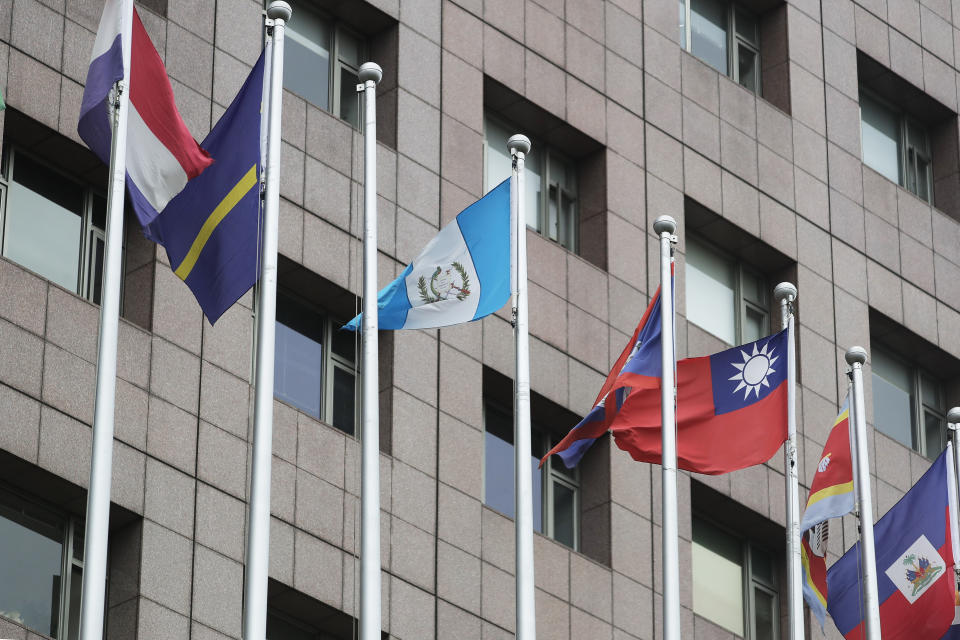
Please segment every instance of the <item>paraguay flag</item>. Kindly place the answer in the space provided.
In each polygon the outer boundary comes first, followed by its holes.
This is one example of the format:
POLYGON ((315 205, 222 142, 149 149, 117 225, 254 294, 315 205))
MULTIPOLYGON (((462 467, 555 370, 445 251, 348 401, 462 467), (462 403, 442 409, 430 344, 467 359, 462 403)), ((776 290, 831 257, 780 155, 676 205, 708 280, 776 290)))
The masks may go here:
MULTIPOLYGON (((378 293, 378 326, 385 330, 433 328, 469 322, 498 311, 509 300, 511 275, 510 250, 510 180, 509 178, 460 213, 429 242, 419 256, 390 284, 378 293)), ((352 319, 344 328, 355 331, 360 328, 362 314, 352 319)))
POLYGON ((823 629, 825 621, 828 589, 826 579, 826 556, 829 519, 850 513, 854 508, 855 501, 853 481, 848 394, 828 438, 811 484, 809 497, 800 525, 800 530, 804 533, 801 552, 803 575, 803 594, 805 600, 823 629))
POLYGON ((192 137, 177 111, 171 86, 163 64, 132 5, 132 0, 106 0, 94 46, 85 86, 78 126, 79 135, 101 160, 109 165, 111 158, 112 133, 110 99, 111 89, 116 82, 125 79, 130 98, 127 129, 126 160, 126 185, 135 211, 142 226, 146 227, 189 180, 199 175, 212 161, 192 137), (132 19, 131 42, 123 42, 123 22, 132 19), (125 67, 124 51, 129 50, 129 68, 125 67))
MULTIPOLYGON (((951 498, 956 496, 953 480, 952 448, 950 444, 913 487, 874 526, 878 592, 882 636, 886 640, 938 640, 948 633, 955 617, 956 585, 954 572, 956 525, 951 515, 951 498)), ((847 640, 861 640, 865 634, 862 611, 859 567, 860 548, 858 542, 827 571, 828 610, 838 629, 847 640)))

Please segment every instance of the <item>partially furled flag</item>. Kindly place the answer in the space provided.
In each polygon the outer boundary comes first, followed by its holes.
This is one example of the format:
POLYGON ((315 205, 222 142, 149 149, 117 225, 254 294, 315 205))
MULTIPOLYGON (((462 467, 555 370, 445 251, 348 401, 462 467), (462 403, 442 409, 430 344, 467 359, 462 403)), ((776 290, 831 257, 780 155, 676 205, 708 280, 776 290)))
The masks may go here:
POLYGON ((592 409, 540 462, 541 467, 550 455, 557 454, 568 468, 573 468, 595 441, 606 433, 632 387, 626 385, 627 381, 638 388, 649 388, 658 389, 662 369, 660 345, 661 322, 660 317, 660 289, 658 288, 628 343, 616 361, 599 393, 592 409))
MULTIPOLYGON (((500 309, 510 297, 510 180, 508 179, 465 209, 430 241, 418 257, 390 284, 378 293, 378 326, 385 330, 435 328, 477 320, 500 309)), ((344 328, 356 331, 361 327, 362 314, 352 319, 344 328)))
POLYGON ((126 185, 134 209, 142 226, 150 224, 174 196, 182 190, 189 180, 198 176, 212 161, 207 154, 195 141, 177 111, 171 86, 162 62, 146 32, 135 9, 131 9, 132 0, 106 0, 93 49, 81 106, 77 133, 104 163, 110 165, 112 137, 110 98, 113 86, 118 81, 126 79, 130 98, 126 139, 126 185), (124 11, 132 11, 132 43, 122 42, 122 26, 124 11), (130 50, 130 69, 124 69, 124 49, 130 50))
POLYGON ((258 275, 258 255, 260 224, 260 129, 263 88, 264 59, 262 54, 233 102, 204 141, 204 146, 217 162, 179 193, 146 230, 148 236, 164 246, 175 274, 184 281, 194 294, 209 321, 213 323, 256 282, 258 275))
POLYGON ((812 481, 808 501, 799 527, 803 535, 801 554, 803 573, 803 594, 805 600, 819 622, 822 630, 825 623, 827 599, 826 566, 826 552, 830 518, 840 517, 853 511, 855 503, 850 435, 849 394, 843 404, 828 438, 812 481))
MULTIPOLYGON (((947 448, 913 487, 874 526, 877 584, 881 629, 884 640, 938 640, 948 632, 955 617, 956 592, 954 547, 952 541, 956 535, 956 525, 951 513, 951 496, 955 494, 951 447, 949 443, 947 448)), ((848 640, 861 640, 865 634, 862 611, 860 580, 860 543, 856 543, 827 571, 828 610, 841 634, 848 640)))
MULTIPOLYGON (((789 329, 763 339, 709 356, 677 361, 677 456, 679 468, 705 474, 725 473, 762 463, 771 458, 787 437, 787 391, 786 378, 789 329)), ((546 455, 559 454, 569 467, 577 463, 588 446, 580 441, 595 441, 609 429, 619 447, 629 453, 635 460, 660 464, 661 457, 661 315, 658 295, 654 299, 614 369, 617 378, 601 390, 602 414, 599 402, 587 417, 546 455)))

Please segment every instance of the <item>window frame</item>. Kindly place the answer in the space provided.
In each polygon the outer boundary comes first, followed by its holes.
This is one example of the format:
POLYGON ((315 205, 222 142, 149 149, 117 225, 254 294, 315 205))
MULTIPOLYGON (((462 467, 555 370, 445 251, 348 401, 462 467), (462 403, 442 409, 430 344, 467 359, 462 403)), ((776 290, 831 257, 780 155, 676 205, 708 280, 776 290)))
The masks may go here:
MULTIPOLYGON (((768 335, 773 331, 773 326, 769 307, 768 280, 762 272, 747 265, 740 259, 733 254, 705 240, 696 233, 687 238, 687 243, 692 243, 712 253, 730 264, 733 268, 735 280, 734 285, 734 300, 735 316, 734 321, 735 341, 732 346, 741 345, 745 343, 743 331, 743 319, 749 309, 757 313, 762 315, 765 326, 761 329, 761 337, 768 335), (753 277, 761 284, 760 289, 764 294, 764 300, 750 300, 744 293, 744 281, 747 274, 753 277)), ((723 340, 721 336, 717 336, 709 328, 703 327, 688 317, 688 321, 704 331, 717 338, 723 340)), ((685 295, 689 295, 689 289, 685 287, 685 295)), ((686 263, 685 259, 684 276, 686 277, 686 263)), ((690 254, 687 249, 685 257, 690 254)))
MULTIPOLYGON (((927 436, 925 426, 925 417, 929 414, 934 415, 940 423, 942 437, 946 435, 947 428, 946 407, 943 381, 931 372, 906 359, 887 347, 881 342, 872 347, 875 352, 878 348, 883 352, 884 356, 900 365, 908 372, 910 379, 910 398, 911 406, 910 415, 911 419, 910 432, 912 439, 918 444, 917 449, 911 445, 910 449, 932 460, 943 450, 942 446, 938 451, 930 452, 927 441, 927 436), (935 383, 937 393, 941 401, 941 407, 931 407, 924 399, 923 378, 927 378, 935 383)), ((877 429, 886 436, 899 442, 895 437, 877 429)), ((871 377, 877 374, 871 369, 871 377)), ((941 443, 944 447, 946 443, 944 439, 941 443)))
MULTIPOLYGON (((898 186, 911 193, 920 199, 932 205, 933 201, 933 160, 930 133, 928 127, 903 109, 885 99, 861 83, 859 89, 859 96, 864 96, 891 113, 897 119, 898 151, 898 186), (924 198, 920 193, 919 179, 916 192, 908 184, 908 165, 913 164, 916 171, 917 158, 923 155, 927 164, 925 186, 928 197, 924 198), (911 125, 922 133, 926 151, 922 154, 910 141, 909 129, 911 125), (911 154, 914 159, 911 163, 911 154)), ((876 173, 881 173, 869 164, 864 156, 862 139, 863 123, 862 99, 858 97, 858 110, 860 117, 861 153, 861 162, 869 167, 876 173)))
MULTIPOLYGON (((109 199, 101 191, 45 161, 40 157, 16 145, 12 144, 2 147, 2 166, 0 166, 0 256, 28 270, 33 270, 10 258, 6 258, 7 240, 6 226, 7 218, 8 192, 12 178, 17 156, 22 155, 45 169, 78 186, 82 191, 83 200, 77 260, 78 272, 77 281, 71 292, 99 306, 102 293, 90 290, 96 279, 95 247, 98 240, 104 244, 104 259, 105 261, 106 228, 97 226, 93 219, 95 198, 109 199)), ((121 265, 125 265, 126 242, 124 238, 121 250, 121 265)), ((121 278, 121 290, 120 294, 121 314, 123 313, 123 299, 124 279, 121 278)), ((99 266, 102 284, 104 266, 102 261, 99 266)), ((41 277, 49 281, 43 274, 37 273, 41 277)), ((109 209, 105 214, 109 217, 109 209)))
MULTIPOLYGON (((369 49, 369 43, 366 37, 323 9, 301 3, 294 8, 308 11, 325 23, 329 31, 332 42, 329 53, 329 70, 328 101, 329 109, 323 109, 318 105, 314 105, 310 100, 290 89, 284 88, 308 103, 323 111, 325 111, 349 124, 355 129, 359 130, 362 124, 362 113, 363 105, 361 100, 358 110, 358 122, 354 124, 342 116, 341 94, 342 90, 341 69, 346 69, 355 75, 359 76, 359 66, 355 67, 341 60, 341 54, 342 39, 344 35, 355 39, 359 44, 359 55, 361 59, 367 57, 369 49)), ((300 36, 295 27, 292 29, 300 36)))
MULTIPOLYGON (((84 522, 79 518, 45 501, 13 488, 5 484, 0 484, 0 503, 15 511, 17 503, 44 512, 45 516, 56 520, 63 530, 63 535, 61 540, 60 583, 58 592, 59 604, 57 608, 56 633, 55 637, 59 640, 78 640, 78 638, 68 638, 71 609, 70 604, 70 597, 73 579, 73 568, 77 567, 81 572, 81 581, 86 559, 79 558, 75 543, 77 542, 77 533, 85 534, 84 522)), ((43 635, 41 631, 29 627, 24 623, 19 623, 22 627, 34 633, 43 635)), ((106 617, 104 617, 104 628, 106 628, 106 617)), ((82 545, 79 552, 83 551, 82 545)))
MULTIPOLYGON (((320 399, 320 415, 316 416, 289 401, 277 396, 275 385, 273 398, 297 410, 336 429, 347 436, 361 440, 361 428, 360 383, 360 368, 359 349, 355 349, 355 356, 353 366, 342 356, 335 353, 332 347, 334 332, 340 330, 334 328, 334 324, 343 324, 334 314, 310 301, 293 289, 280 285, 278 289, 278 295, 291 299, 294 303, 316 315, 322 324, 323 342, 321 346, 322 357, 321 368, 322 391, 320 399), (334 377, 333 372, 335 368, 344 369, 354 376, 354 406, 353 433, 348 433, 334 424, 334 377)), ((256 359, 256 331, 254 337, 253 359, 256 359)))
MULTIPOLYGON (((541 486, 541 505, 542 531, 538 532, 561 544, 568 546, 555 538, 556 527, 553 503, 554 495, 554 481, 571 489, 573 493, 573 511, 575 515, 573 522, 573 546, 569 548, 576 552, 580 552, 581 513, 581 488, 582 484, 579 465, 571 469, 573 478, 561 471, 554 469, 555 456, 550 456, 539 470, 542 479, 541 486)), ((509 518, 493 506, 487 503, 486 497, 487 481, 486 467, 487 449, 486 445, 487 425, 487 413, 489 408, 510 417, 514 425, 514 438, 510 445, 515 450, 515 428, 516 424, 513 409, 507 409, 503 404, 488 398, 483 399, 483 444, 481 456, 482 477, 481 488, 481 502, 488 508, 509 518)), ((554 443, 550 433, 531 420, 531 456, 541 457, 547 453, 554 443)), ((513 507, 516 515, 516 485, 514 485, 513 507)), ((516 470, 514 461, 514 484, 516 470)))
MULTIPOLYGON (((693 512, 691 522, 692 527, 695 520, 699 520, 727 535, 737 540, 740 544, 742 601, 743 605, 744 640, 753 640, 756 636, 756 607, 754 587, 758 587, 773 597, 775 611, 780 612, 780 586, 777 581, 778 575, 774 571, 772 583, 762 579, 753 570, 754 549, 765 553, 775 560, 779 556, 760 543, 756 542, 747 535, 722 524, 707 515, 693 512)), ((773 616, 774 638, 781 639, 780 615, 773 616)), ((728 631, 724 626, 693 610, 695 614, 728 631)))
MULTIPOLYGON (((727 64, 728 72, 724 74, 739 85, 759 96, 762 90, 762 83, 760 41, 760 23, 759 16, 736 3, 729 0, 716 0, 724 4, 724 9, 727 16, 727 64), (754 53, 755 87, 750 87, 740 82, 739 60, 740 61, 739 49, 740 44, 754 53), (752 18, 756 26, 755 31, 755 41, 751 42, 740 36, 737 32, 737 13, 742 13, 752 18)), ((691 0, 679 0, 682 4, 684 13, 682 29, 683 39, 680 44, 684 51, 700 60, 692 51, 691 0)))
MULTIPOLYGON (((542 163, 541 197, 537 213, 537 228, 527 226, 542 237, 578 255, 580 246, 580 208, 577 163, 568 156, 537 139, 531 139, 531 148, 536 149, 542 163), (551 160, 567 166, 572 171, 574 178, 573 191, 552 176, 551 160), (557 196, 558 222, 558 239, 551 238, 549 228, 550 191, 556 188, 557 196), (571 219, 567 222, 561 214, 563 197, 569 198, 573 205, 571 219), (562 231, 569 226, 567 237, 563 237, 562 231)), ((483 183, 486 188, 489 182, 487 155, 489 147, 486 121, 490 120, 508 131, 515 126, 495 113, 485 109, 483 129, 483 183)))

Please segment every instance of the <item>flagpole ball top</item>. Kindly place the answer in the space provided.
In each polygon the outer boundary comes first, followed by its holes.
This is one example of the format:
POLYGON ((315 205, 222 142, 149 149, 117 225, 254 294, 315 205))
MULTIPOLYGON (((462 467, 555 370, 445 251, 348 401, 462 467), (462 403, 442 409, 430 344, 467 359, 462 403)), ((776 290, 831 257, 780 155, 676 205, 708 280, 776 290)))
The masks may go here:
POLYGON ((845 357, 846 362, 851 366, 858 363, 862 365, 867 361, 867 352, 863 347, 855 346, 847 350, 845 357))
POLYGON ((954 424, 960 424, 960 407, 953 407, 948 411, 947 416, 947 422, 954 424))
POLYGON ((774 288, 774 296, 776 300, 786 299, 789 301, 795 300, 797 297, 798 291, 796 286, 789 282, 781 282, 774 288))
POLYGON ((360 81, 364 83, 368 81, 372 81, 377 84, 382 80, 382 68, 377 64, 373 62, 366 62, 360 66, 358 76, 360 81))
POLYGON ((290 20, 292 13, 291 6, 286 2, 282 0, 275 0, 269 4, 267 11, 267 16, 271 19, 281 19, 285 22, 290 20))
POLYGON ((522 134, 515 134, 508 139, 508 148, 512 154, 518 153, 522 153, 525 155, 529 153, 531 148, 531 142, 529 138, 522 134))
POLYGON ((675 219, 668 215, 661 215, 654 220, 653 229, 658 235, 662 235, 665 232, 672 235, 675 233, 677 226, 675 219))

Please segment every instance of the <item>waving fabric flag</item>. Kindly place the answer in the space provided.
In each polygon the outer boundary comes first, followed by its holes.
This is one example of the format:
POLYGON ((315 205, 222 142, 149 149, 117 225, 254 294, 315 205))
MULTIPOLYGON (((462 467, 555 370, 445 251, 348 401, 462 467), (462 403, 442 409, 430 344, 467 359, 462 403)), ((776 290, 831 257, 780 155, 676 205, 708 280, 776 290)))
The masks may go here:
POLYGON ((165 247, 172 269, 192 290, 211 325, 255 283, 258 277, 258 255, 260 223, 260 127, 263 86, 264 59, 262 54, 233 102, 203 143, 216 162, 199 177, 189 182, 147 229, 147 234, 165 247))
POLYGON ((131 43, 122 42, 122 16, 125 2, 121 0, 107 0, 102 14, 87 76, 77 133, 104 163, 110 164, 112 135, 110 97, 113 84, 127 77, 130 94, 130 105, 128 119, 126 166, 128 192, 141 225, 148 225, 189 180, 199 175, 212 161, 192 137, 177 111, 171 86, 162 62, 147 34, 134 8, 131 43), (124 69, 124 47, 130 48, 130 69, 124 69))
POLYGON ((828 438, 811 484, 808 502, 799 528, 803 534, 801 554, 803 573, 803 594, 805 600, 819 622, 822 630, 825 623, 827 599, 826 564, 825 560, 830 518, 840 517, 853 511, 855 503, 850 437, 849 394, 843 404, 828 438))
MULTIPOLYGON (((788 329, 775 335, 707 357, 689 358, 677 362, 677 451, 679 468, 706 474, 725 473, 764 462, 774 454, 787 437, 787 391, 786 386, 788 329)), ((609 429, 617 445, 639 461, 659 463, 662 442, 660 425, 661 323, 659 299, 657 294, 611 373, 594 408, 548 455, 559 454, 567 466, 575 465, 589 446, 581 441, 593 442, 609 429)))
MULTIPOLYGON (((476 320, 499 310, 510 298, 510 183, 509 178, 462 212, 432 239, 417 258, 390 284, 378 293, 378 328, 388 330, 442 327, 476 320)), ((358 315, 343 328, 355 331, 359 329, 362 315, 358 315)))
MULTIPOLYGON (((881 629, 884 640, 938 640, 948 632, 955 617, 956 588, 954 572, 955 557, 952 539, 956 534, 950 508, 952 489, 952 449, 949 445, 919 480, 874 526, 881 629)), ((828 610, 838 629, 847 640, 859 640, 864 637, 859 572, 860 549, 858 542, 827 571, 828 610)))
POLYGON ((550 455, 557 454, 568 468, 573 468, 595 441, 606 433, 632 387, 640 388, 659 389, 662 363, 660 357, 661 316, 660 311, 660 289, 658 288, 633 335, 611 370, 591 410, 541 461, 540 467, 550 455))

